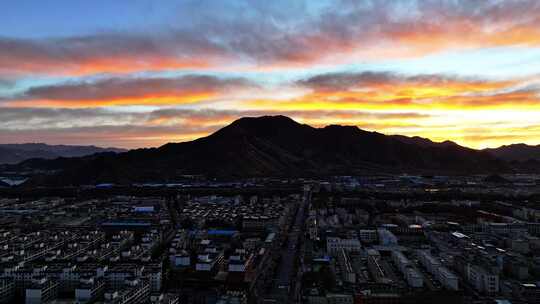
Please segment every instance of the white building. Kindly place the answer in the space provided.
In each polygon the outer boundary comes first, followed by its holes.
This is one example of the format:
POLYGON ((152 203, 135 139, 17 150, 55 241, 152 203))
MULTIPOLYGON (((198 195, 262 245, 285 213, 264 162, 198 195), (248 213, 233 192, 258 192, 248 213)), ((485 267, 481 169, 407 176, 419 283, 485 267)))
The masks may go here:
POLYGON ((326 295, 327 303, 330 304, 353 304, 354 302, 353 296, 350 294, 344 294, 330 293, 326 295))
POLYGON ((207 253, 199 254, 197 258, 197 262, 195 266, 196 271, 200 271, 207 272, 214 271, 216 266, 223 260, 223 256, 222 252, 218 252, 220 253, 207 253))
POLYGON ((55 300, 58 294, 58 283, 44 277, 33 280, 32 285, 25 290, 25 304, 36 304, 47 303, 51 301, 55 300))
POLYGON ((81 279, 80 284, 75 290, 75 298, 77 303, 89 303, 99 297, 103 295, 105 288, 105 281, 93 278, 89 278, 87 279, 81 279))
POLYGON ((423 278, 421 274, 411 266, 410 266, 408 267, 407 267, 404 274, 407 282, 410 287, 417 288, 422 288, 423 286, 423 278))
POLYGON ((177 267, 183 267, 190 266, 191 264, 191 259, 190 255, 186 253, 186 254, 181 253, 179 254, 178 254, 171 256, 172 264, 177 267))
POLYGON ((477 265, 472 265, 469 268, 469 272, 468 274, 469 280, 477 290, 489 294, 493 294, 499 292, 499 276, 491 273, 482 267, 477 265))
POLYGON ((458 290, 459 288, 459 280, 457 276, 448 269, 445 267, 439 267, 437 274, 437 278, 442 285, 446 288, 450 290, 458 290))
POLYGON ((343 249, 339 251, 338 256, 338 260, 341 270, 342 277, 345 282, 354 283, 356 283, 356 273, 353 268, 348 255, 345 251, 344 249, 343 249))
POLYGON ((143 272, 143 277, 144 277, 149 281, 150 285, 151 292, 157 292, 161 290, 163 277, 162 270, 162 264, 160 263, 150 265, 146 265, 143 272))
POLYGON ((359 240, 355 238, 348 239, 344 239, 337 237, 328 237, 327 240, 327 252, 330 254, 336 254, 342 249, 347 252, 356 252, 356 253, 360 252, 361 248, 361 244, 359 240))
POLYGON ((228 271, 231 272, 245 272, 249 268, 251 264, 253 259, 253 255, 247 255, 246 257, 245 253, 238 253, 238 249, 237 252, 229 257, 228 267, 228 271))
POLYGON ((316 216, 312 216, 314 217, 309 217, 306 222, 309 238, 312 240, 316 240, 318 237, 318 225, 317 221, 316 216))
POLYGON ((395 250, 393 251, 392 252, 392 259, 394 263, 400 271, 402 273, 404 273, 407 267, 411 265, 410 261, 399 251, 395 250))
POLYGON ((394 250, 396 251, 392 251, 392 259, 397 268, 398 268, 405 278, 409 286, 415 288, 419 288, 423 287, 423 278, 421 274, 417 270, 413 268, 412 264, 409 259, 407 259, 401 252, 394 250))
POLYGON ((359 232, 359 236, 361 241, 365 243, 373 243, 377 241, 378 237, 377 230, 373 229, 361 229, 359 232))
POLYGON ((6 280, 0 279, 0 303, 10 303, 15 293, 15 285, 13 281, 14 280, 6 280))
POLYGON ((418 257, 420 262, 428 271, 430 273, 435 275, 437 273, 438 269, 438 268, 442 266, 439 260, 435 258, 427 251, 423 250, 420 250, 416 253, 418 253, 418 257))
POLYGON ((452 272, 441 264, 439 260, 431 255, 428 251, 422 250, 417 252, 420 263, 426 268, 428 272, 432 274, 444 287, 450 290, 459 290, 459 280, 457 276, 452 272))

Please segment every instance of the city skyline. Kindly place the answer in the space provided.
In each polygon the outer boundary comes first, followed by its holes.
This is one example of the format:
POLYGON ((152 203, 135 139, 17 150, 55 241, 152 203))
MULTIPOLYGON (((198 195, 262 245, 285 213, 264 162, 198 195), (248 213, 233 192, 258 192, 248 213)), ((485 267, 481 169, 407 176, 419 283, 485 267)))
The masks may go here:
POLYGON ((87 2, 56 1, 45 7, 31 0, 3 5, 0 21, 0 143, 43 142, 54 144, 89 144, 130 148, 158 146, 166 143, 191 140, 209 134, 242 116, 285 115, 314 126, 333 124, 355 125, 363 129, 384 133, 426 137, 436 141, 451 140, 468 147, 482 148, 514 143, 540 144, 540 77, 540 3, 533 1, 380 1, 368 2, 340 1, 222 1, 147 1, 87 2))

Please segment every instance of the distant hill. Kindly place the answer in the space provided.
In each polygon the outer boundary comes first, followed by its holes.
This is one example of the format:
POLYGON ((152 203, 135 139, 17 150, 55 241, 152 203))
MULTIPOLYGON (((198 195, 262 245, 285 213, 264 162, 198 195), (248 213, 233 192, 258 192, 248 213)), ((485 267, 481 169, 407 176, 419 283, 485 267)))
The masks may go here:
POLYGON ((123 183, 150 181, 173 181, 183 174, 201 174, 208 177, 229 178, 267 176, 313 176, 373 173, 410 173, 443 174, 493 173, 509 170, 508 165, 488 153, 463 147, 453 143, 436 143, 420 138, 410 139, 361 130, 356 127, 332 125, 322 128, 315 128, 304 124, 300 124, 285 116, 265 116, 254 118, 242 118, 206 137, 183 143, 170 143, 158 148, 133 150, 121 154, 104 153, 78 158, 62 158, 54 160, 30 160, 15 166, 20 170, 53 170, 56 174, 37 176, 30 180, 29 185, 74 184, 90 184, 106 182, 123 183))
POLYGON ((484 151, 491 154, 496 157, 502 159, 506 161, 515 162, 524 162, 532 160, 540 161, 540 145, 535 146, 523 144, 514 144, 510 145, 507 145, 492 149, 485 149, 484 151))
POLYGON ((454 146, 459 146, 455 142, 449 141, 448 140, 443 142, 434 142, 430 139, 424 138, 417 136, 411 137, 400 135, 394 135, 390 137, 392 137, 404 143, 411 144, 413 144, 425 147, 440 147, 445 146, 449 147, 454 146))
POLYGON ((0 144, 0 164, 15 164, 30 159, 35 158, 52 159, 60 157, 78 157, 90 155, 95 153, 108 152, 117 152, 115 153, 125 152, 126 150, 114 148, 102 148, 94 146, 82 146, 60 145, 49 145, 42 143, 26 143, 24 144, 0 144))
POLYGON ((497 184, 510 184, 511 182, 503 177, 497 174, 493 174, 488 176, 483 179, 484 181, 485 182, 497 184))

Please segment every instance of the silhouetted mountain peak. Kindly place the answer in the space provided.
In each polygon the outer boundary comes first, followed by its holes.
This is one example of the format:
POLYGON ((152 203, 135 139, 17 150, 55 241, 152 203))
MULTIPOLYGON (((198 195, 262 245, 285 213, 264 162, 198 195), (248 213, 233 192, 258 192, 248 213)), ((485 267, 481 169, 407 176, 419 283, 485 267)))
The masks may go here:
POLYGON ((516 144, 504 145, 497 148, 485 149, 483 150, 497 157, 507 161, 522 161, 520 162, 531 160, 540 160, 540 145, 535 146, 533 145, 529 145, 522 143, 516 144))
POLYGON ((45 177, 37 183, 53 184, 66 183, 81 184, 107 182, 173 181, 186 174, 200 174, 208 176, 229 178, 263 176, 308 176, 364 174, 369 172, 406 173, 473 173, 486 172, 490 173, 507 170, 506 165, 485 153, 455 145, 453 149, 448 149, 448 143, 435 143, 426 139, 401 136, 389 136, 375 132, 365 131, 355 126, 332 125, 320 128, 315 128, 295 121, 284 116, 243 117, 209 136, 189 142, 168 144, 156 149, 136 150, 116 155, 112 154, 81 158, 60 160, 55 163, 48 161, 31 164, 27 163, 25 169, 34 168, 44 170, 53 170, 59 174, 45 177))
POLYGON ((323 130, 327 130, 335 132, 351 132, 355 133, 362 132, 367 132, 362 130, 356 126, 354 126, 331 124, 333 125, 329 125, 322 128, 323 130))
POLYGON ((458 144, 450 140, 446 140, 442 142, 441 141, 441 145, 447 146, 451 146, 453 147, 460 146, 458 144))
POLYGON ((274 116, 247 117, 236 120, 229 127, 238 127, 252 132, 272 130, 285 130, 297 128, 301 128, 303 125, 286 116, 280 115, 274 116))
POLYGON ((298 132, 306 131, 306 129, 312 129, 312 127, 301 124, 286 116, 280 115, 274 116, 244 117, 237 120, 213 134, 210 137, 247 135, 261 137, 287 136, 291 133, 295 134, 298 132))
POLYGON ((302 125, 291 118, 283 115, 265 115, 267 116, 251 117, 243 117, 236 120, 229 125, 234 126, 236 125, 244 127, 263 126, 275 125, 286 126, 284 125, 293 126, 298 126, 302 125))
POLYGON ((540 147, 540 145, 530 145, 523 143, 515 143, 517 144, 513 144, 503 145, 495 149, 518 149, 525 148, 523 149, 535 148, 540 147))

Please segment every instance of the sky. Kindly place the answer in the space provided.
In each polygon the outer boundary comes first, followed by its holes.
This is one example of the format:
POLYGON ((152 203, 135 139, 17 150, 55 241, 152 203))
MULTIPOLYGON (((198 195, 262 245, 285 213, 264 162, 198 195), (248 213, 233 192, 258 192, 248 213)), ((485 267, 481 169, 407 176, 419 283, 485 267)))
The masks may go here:
POLYGON ((532 0, 432 0, 418 1, 382 0, 364 1, 342 0, 263 0, 199 0, 187 1, 105 0, 83 1, 62 0, 40 1, 19 0, 0 2, 0 143, 45 142, 51 144, 80 144, 129 148, 154 147, 170 142, 186 141, 207 135, 240 117, 268 115, 287 115, 300 122, 319 127, 331 124, 354 125, 362 129, 384 133, 426 137, 436 141, 450 140, 472 148, 496 147, 513 143, 540 144, 540 1, 532 0))

